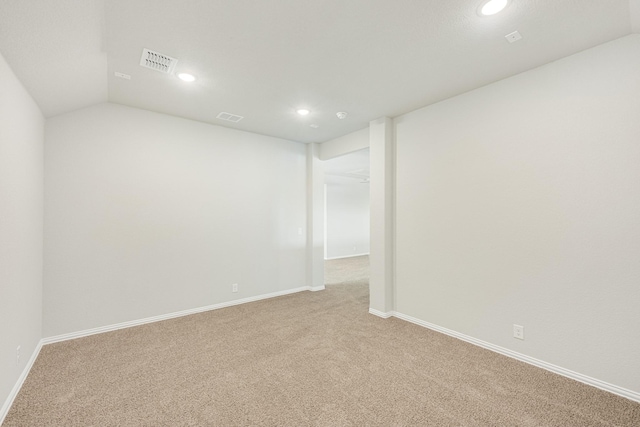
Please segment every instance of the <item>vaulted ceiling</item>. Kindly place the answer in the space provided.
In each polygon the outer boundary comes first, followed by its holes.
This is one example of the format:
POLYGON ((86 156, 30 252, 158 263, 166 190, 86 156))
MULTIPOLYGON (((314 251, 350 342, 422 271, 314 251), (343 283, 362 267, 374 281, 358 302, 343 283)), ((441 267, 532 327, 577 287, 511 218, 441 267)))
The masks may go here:
POLYGON ((368 126, 369 121, 382 116, 395 116, 533 68, 605 42, 640 31, 640 0, 512 0, 502 13, 485 18, 477 13, 482 0, 314 0, 0 0, 0 51, 48 117, 107 101, 253 132, 303 142, 322 142, 368 126), (143 48, 153 49, 178 60, 176 72, 188 72, 197 77, 193 84, 139 65, 143 48), (222 111, 245 117, 236 124, 215 117, 222 111), (517 30, 523 38, 511 44, 504 37, 517 30), (303 118, 294 111, 305 106, 312 112, 303 118), (348 112, 346 119, 337 119, 336 112, 348 112), (116 72, 128 75, 130 79, 115 77, 116 72))

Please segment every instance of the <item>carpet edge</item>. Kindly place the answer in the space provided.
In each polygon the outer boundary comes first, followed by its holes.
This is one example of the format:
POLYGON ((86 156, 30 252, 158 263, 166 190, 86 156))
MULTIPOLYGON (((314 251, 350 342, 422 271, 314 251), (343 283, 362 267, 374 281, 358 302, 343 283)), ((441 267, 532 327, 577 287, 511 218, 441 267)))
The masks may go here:
POLYGON ((371 308, 369 308, 369 314, 371 314, 379 317, 385 319, 387 319, 393 316, 394 314, 394 312, 384 312, 371 308))
MULTIPOLYGON (((432 330, 506 356, 560 375, 614 394, 636 402, 640 402, 640 393, 593 378, 588 376, 514 351, 440 326, 395 311, 390 313, 382 313, 432 330)), ((368 310, 371 314, 372 309, 368 310)))
POLYGON ((8 396, 5 401, 0 411, 0 425, 2 425, 12 406, 14 401, 22 387, 31 370, 33 365, 39 354, 42 348, 43 344, 43 340, 41 339, 32 353, 30 358, 24 368, 22 372, 8 396))
POLYGON ((45 345, 69 340, 88 336, 127 328, 190 315, 248 303, 305 291, 321 290, 306 286, 295 288, 236 300, 174 312, 135 320, 118 323, 54 336, 48 337, 42 339, 42 344, 45 345))

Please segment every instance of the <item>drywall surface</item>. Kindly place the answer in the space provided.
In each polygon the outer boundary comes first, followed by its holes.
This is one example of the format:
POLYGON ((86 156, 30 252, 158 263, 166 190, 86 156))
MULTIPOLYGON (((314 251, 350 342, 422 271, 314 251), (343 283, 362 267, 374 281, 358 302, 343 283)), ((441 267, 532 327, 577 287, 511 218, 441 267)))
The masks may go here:
POLYGON ((394 257, 395 253, 394 234, 395 230, 394 223, 395 198, 394 194, 395 176, 394 137, 394 121, 388 117, 382 117, 370 122, 370 250, 370 273, 369 278, 370 300, 370 312, 378 315, 387 316, 395 309, 394 294, 394 257))
POLYGON ((396 311, 636 392, 640 392, 640 339, 640 188, 640 35, 629 36, 397 118, 396 257, 396 311), (512 324, 524 325, 525 341, 513 339, 512 324))
POLYGON ((306 157, 304 144, 224 128, 113 104, 101 104, 47 120, 45 156, 45 256, 44 333, 46 337, 305 286, 306 218, 306 157), (232 293, 232 284, 239 284, 239 292, 232 293))
POLYGON ((320 144, 319 156, 320 160, 327 160, 369 147, 369 127, 320 144))
POLYGON ((342 184, 338 182, 326 185, 326 233, 327 259, 369 254, 369 184, 348 178, 341 178, 342 184))
POLYGON ((629 0, 630 9, 631 31, 635 33, 640 33, 640 0, 629 0))
POLYGON ((319 159, 318 154, 320 148, 318 143, 311 143, 306 145, 307 189, 307 284, 312 290, 316 291, 324 289, 324 251, 325 247, 324 236, 324 224, 325 220, 324 203, 324 163, 319 159))
POLYGON ((42 311, 42 256, 43 234, 43 159, 44 119, 38 107, 0 54, 0 357, 0 408, 5 402, 41 339, 42 311), (20 360, 18 364, 16 349, 20 346, 20 360))

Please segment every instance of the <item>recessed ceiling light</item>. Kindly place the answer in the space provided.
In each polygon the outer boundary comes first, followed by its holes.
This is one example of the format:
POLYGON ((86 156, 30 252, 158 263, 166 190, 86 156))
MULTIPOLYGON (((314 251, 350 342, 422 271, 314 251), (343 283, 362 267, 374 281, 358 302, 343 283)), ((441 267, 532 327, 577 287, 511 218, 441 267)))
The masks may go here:
POLYGON ((193 75, 186 73, 179 73, 177 77, 186 82, 191 82, 195 81, 195 77, 193 75))
POLYGON ((345 112, 337 112, 336 115, 340 120, 341 118, 341 120, 346 118, 347 117, 347 113, 345 112))
POLYGON ((297 112, 300 115, 305 116, 309 114, 310 112, 310 110, 306 109, 298 109, 297 112))
POLYGON ((480 14, 484 16, 490 16, 498 13, 504 9, 508 5, 508 0, 490 0, 483 3, 480 8, 480 14))

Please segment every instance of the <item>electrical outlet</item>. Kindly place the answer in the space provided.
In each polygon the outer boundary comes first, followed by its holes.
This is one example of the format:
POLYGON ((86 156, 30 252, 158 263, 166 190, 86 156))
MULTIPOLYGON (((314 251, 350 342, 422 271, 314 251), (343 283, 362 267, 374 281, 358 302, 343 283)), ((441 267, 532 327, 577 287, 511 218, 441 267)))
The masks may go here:
POLYGON ((513 327, 513 337, 519 339, 524 340, 524 328, 523 326, 514 324, 513 327))
POLYGON ((236 293, 237 291, 238 293, 238 284, 232 284, 232 292, 236 293))
POLYGON ((20 352, 21 346, 18 346, 16 352, 16 366, 19 367, 20 365, 20 352))
POLYGON ((357 249, 356 250, 356 246, 353 246, 353 252, 355 253, 357 249))

